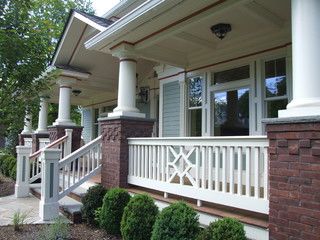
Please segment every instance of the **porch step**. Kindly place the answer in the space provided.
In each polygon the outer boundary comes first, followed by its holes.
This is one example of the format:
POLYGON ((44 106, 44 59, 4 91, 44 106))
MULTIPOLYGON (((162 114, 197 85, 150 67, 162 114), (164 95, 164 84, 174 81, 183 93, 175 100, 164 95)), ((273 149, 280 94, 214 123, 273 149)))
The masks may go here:
MULTIPOLYGON (((179 200, 182 200, 186 202, 196 210, 200 216, 199 220, 202 226, 207 226, 210 222, 216 220, 214 219, 229 217, 237 219, 244 224, 247 232, 250 231, 256 235, 259 231, 260 235, 259 239, 268 239, 268 215, 251 212, 225 206, 203 202, 201 207, 197 207, 196 200, 192 199, 184 198, 180 196, 169 194, 168 198, 164 198, 162 192, 160 192, 144 188, 134 186, 130 186, 127 190, 132 194, 139 194, 146 193, 150 195, 155 200, 157 204, 160 209, 179 200)), ((252 239, 256 239, 251 236, 246 236, 252 239)))
MULTIPOLYGON (((90 187, 95 185, 95 183, 87 182, 77 188, 65 197, 60 200, 59 201, 60 208, 60 212, 64 215, 74 223, 81 223, 82 221, 82 216, 81 211, 82 205, 81 200, 82 198, 86 193, 89 188, 90 187)), ((41 198, 41 193, 40 184, 35 184, 31 187, 30 191, 33 195, 39 199, 41 198)))

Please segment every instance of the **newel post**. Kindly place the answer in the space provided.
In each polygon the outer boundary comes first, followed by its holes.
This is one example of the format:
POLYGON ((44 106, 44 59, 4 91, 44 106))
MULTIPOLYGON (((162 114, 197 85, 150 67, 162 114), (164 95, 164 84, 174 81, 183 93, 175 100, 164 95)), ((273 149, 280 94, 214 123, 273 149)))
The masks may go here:
POLYGON ((65 129, 65 132, 68 137, 65 143, 64 148, 64 157, 69 156, 67 155, 71 154, 72 150, 72 135, 73 129, 65 129))
POLYGON ((29 184, 30 170, 29 157, 33 148, 30 146, 18 146, 16 147, 17 157, 17 171, 16 176, 15 193, 15 197, 18 198, 28 197, 29 195, 29 184))
POLYGON ((42 152, 40 157, 42 162, 42 170, 41 195, 41 199, 39 205, 39 215, 41 220, 46 221, 52 220, 58 217, 59 213, 59 202, 58 204, 59 196, 59 161, 61 150, 57 149, 47 149, 42 152))

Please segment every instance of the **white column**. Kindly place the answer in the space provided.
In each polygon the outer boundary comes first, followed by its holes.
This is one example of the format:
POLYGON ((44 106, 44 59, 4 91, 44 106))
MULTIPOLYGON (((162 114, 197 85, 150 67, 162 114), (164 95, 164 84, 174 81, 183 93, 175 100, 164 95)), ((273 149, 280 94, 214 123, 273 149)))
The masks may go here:
POLYGON ((36 131, 36 133, 46 133, 47 131, 47 125, 48 109, 48 105, 47 98, 45 97, 41 97, 40 102, 39 118, 38 121, 38 127, 36 131))
POLYGON ((145 114, 139 112, 139 109, 136 108, 136 68, 137 62, 136 58, 132 55, 121 52, 117 52, 114 56, 116 56, 120 59, 119 68, 118 96, 118 103, 117 107, 112 111, 114 112, 108 114, 109 117, 122 116, 145 118, 145 114))
POLYGON ((72 87, 71 89, 71 84, 75 83, 75 80, 71 78, 67 78, 69 79, 62 79, 58 81, 59 87, 60 85, 59 97, 59 101, 58 118, 53 124, 54 126, 58 125, 69 126, 75 126, 76 124, 72 122, 70 117, 71 103, 71 93, 72 87))
POLYGON ((320 115, 320 69, 319 64, 320 48, 319 44, 320 34, 320 29, 319 25, 320 21, 320 0, 292 0, 292 46, 293 86, 293 99, 287 106, 286 110, 279 111, 279 117, 288 117, 305 116, 320 115))
POLYGON ((59 202, 58 204, 59 196, 59 161, 61 150, 57 149, 47 149, 42 152, 40 157, 42 162, 41 167, 41 180, 42 178, 41 187, 41 199, 39 203, 39 215, 42 221, 49 221, 54 219, 59 216, 59 202))
POLYGON ((185 74, 181 74, 180 79, 179 77, 180 93, 180 137, 184 137, 188 134, 186 132, 187 130, 187 95, 187 90, 185 74))
POLYGON ((27 109, 26 112, 24 120, 24 128, 22 132, 20 133, 23 134, 28 134, 33 133, 32 126, 32 116, 31 114, 27 109))
POLYGON ((32 147, 30 146, 18 146, 16 147, 17 157, 17 169, 16 176, 15 193, 15 197, 18 198, 28 197, 29 195, 29 184, 30 170, 29 155, 30 155, 32 151, 32 147))

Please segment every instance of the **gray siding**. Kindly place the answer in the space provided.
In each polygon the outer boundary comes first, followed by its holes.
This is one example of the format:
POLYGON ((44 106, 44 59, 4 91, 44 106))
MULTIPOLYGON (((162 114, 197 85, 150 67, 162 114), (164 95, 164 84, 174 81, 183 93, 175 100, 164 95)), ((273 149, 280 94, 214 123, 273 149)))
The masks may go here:
POLYGON ((180 96, 180 87, 178 81, 174 81, 163 85, 163 107, 162 112, 163 110, 163 131, 162 133, 163 137, 175 137, 179 136, 180 130, 180 96))
POLYGON ((92 134, 93 128, 92 130, 93 124, 92 113, 92 109, 82 109, 82 117, 83 127, 84 127, 82 132, 82 136, 85 143, 85 144, 91 141, 92 139, 92 134))

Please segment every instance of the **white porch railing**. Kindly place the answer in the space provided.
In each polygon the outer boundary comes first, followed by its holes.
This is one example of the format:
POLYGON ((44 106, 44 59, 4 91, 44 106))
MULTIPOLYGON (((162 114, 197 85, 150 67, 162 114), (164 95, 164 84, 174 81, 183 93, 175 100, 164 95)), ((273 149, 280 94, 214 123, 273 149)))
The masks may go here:
POLYGON ((40 218, 43 220, 51 220, 57 217, 59 212, 59 205, 58 201, 83 183, 101 171, 101 148, 102 138, 100 135, 99 137, 70 154, 59 161, 59 158, 61 150, 57 149, 46 149, 42 152, 40 157, 43 171, 42 171, 41 194, 41 199, 39 208, 40 210, 40 218))
MULTIPOLYGON (((61 149, 60 158, 61 159, 65 156, 71 153, 72 141, 72 129, 66 129, 66 134, 62 137, 47 145, 41 148, 37 151, 30 155, 29 160, 30 166, 31 172, 30 170, 30 175, 29 182, 32 183, 41 177, 41 161, 40 156, 42 152, 46 149, 61 149)), ((43 145, 44 143, 42 140, 41 144, 43 145)))
POLYGON ((268 142, 266 136, 251 136, 247 137, 221 137, 181 138, 129 138, 129 170, 128 183, 134 185, 148 188, 164 192, 166 198, 168 193, 179 195, 184 197, 196 199, 199 207, 202 201, 210 202, 266 214, 269 212, 268 189, 268 157, 267 152, 268 142))

